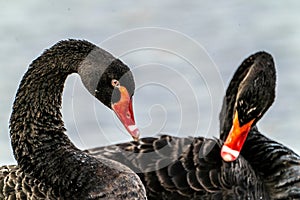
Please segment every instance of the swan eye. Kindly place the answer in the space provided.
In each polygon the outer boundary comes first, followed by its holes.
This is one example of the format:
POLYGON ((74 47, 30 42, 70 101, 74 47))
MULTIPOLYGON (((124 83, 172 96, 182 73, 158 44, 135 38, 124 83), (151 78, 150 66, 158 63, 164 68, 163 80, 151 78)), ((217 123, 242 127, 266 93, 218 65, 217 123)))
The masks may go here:
POLYGON ((118 80, 114 79, 111 81, 112 86, 115 87, 120 87, 120 82, 118 80))

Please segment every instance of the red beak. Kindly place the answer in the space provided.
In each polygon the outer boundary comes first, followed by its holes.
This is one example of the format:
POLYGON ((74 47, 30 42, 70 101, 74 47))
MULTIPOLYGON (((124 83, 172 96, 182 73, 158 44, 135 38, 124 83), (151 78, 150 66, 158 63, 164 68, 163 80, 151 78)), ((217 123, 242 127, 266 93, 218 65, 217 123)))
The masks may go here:
POLYGON ((226 139, 224 145, 222 146, 221 153, 221 157, 222 157, 224 161, 230 162, 236 160, 239 155, 245 141, 251 128, 254 119, 249 122, 241 127, 240 126, 238 118, 238 114, 236 111, 235 113, 232 127, 229 134, 226 139))
POLYGON ((117 102, 112 104, 112 108, 120 120, 134 140, 138 140, 139 138, 140 133, 135 123, 132 105, 132 101, 126 88, 122 86, 120 86, 118 87, 121 95, 120 100, 117 102))

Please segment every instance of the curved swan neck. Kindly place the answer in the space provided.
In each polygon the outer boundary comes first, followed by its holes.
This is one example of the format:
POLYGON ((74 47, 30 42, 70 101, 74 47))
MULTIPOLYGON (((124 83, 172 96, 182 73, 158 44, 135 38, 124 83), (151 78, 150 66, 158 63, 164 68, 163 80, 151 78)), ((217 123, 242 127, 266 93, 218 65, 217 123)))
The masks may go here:
POLYGON ((16 95, 15 101, 13 105, 13 110, 10 121, 10 131, 12 139, 12 145, 18 162, 24 155, 28 155, 34 152, 34 147, 44 145, 47 143, 59 142, 56 144, 60 144, 59 140, 65 141, 69 142, 64 135, 64 125, 61 112, 62 94, 65 80, 69 74, 76 72, 80 62, 96 47, 92 44, 84 41, 69 40, 60 42, 44 52, 43 54, 31 63, 28 70, 23 77, 16 95), (30 143, 27 145, 32 145, 32 148, 26 147, 26 143, 30 143), (54 141, 49 140, 50 138, 56 140, 54 141))
MULTIPOLYGON (((20 167, 28 173, 41 180, 45 180, 46 183, 57 186, 59 190, 70 189, 70 185, 85 181, 89 177, 83 178, 82 171, 86 169, 87 174, 92 165, 97 168, 98 164, 94 159, 89 157, 84 153, 80 151, 73 145, 65 134, 65 130, 61 112, 62 94, 65 80, 70 73, 77 72, 78 67, 83 60, 96 46, 88 42, 84 41, 69 40, 60 42, 44 52, 42 55, 32 62, 22 80, 17 92, 10 121, 10 130, 12 145, 15 157, 20 167), (90 165, 85 169, 85 163, 90 165)), ((80 187, 78 186, 72 188, 80 187)))

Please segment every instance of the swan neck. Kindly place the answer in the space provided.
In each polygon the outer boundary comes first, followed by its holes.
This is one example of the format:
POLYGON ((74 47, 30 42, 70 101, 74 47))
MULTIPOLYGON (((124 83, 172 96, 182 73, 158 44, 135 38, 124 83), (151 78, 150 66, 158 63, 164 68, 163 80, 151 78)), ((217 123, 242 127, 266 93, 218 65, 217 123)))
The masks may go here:
POLYGON ((65 133, 64 124, 61 113, 62 95, 65 81, 69 74, 76 72, 78 67, 82 61, 94 47, 91 43, 84 43, 80 45, 73 44, 70 40, 68 44, 58 44, 45 51, 42 55, 32 62, 20 83, 13 106, 13 110, 10 121, 10 132, 13 151, 16 159, 20 167, 27 173, 41 180, 45 180, 47 184, 54 185, 58 188, 68 189, 77 187, 71 187, 70 184, 78 183, 77 179, 85 180, 81 176, 85 163, 88 163, 87 172, 91 165, 96 167, 98 163, 76 148, 71 142, 65 133), (74 180, 65 174, 75 174, 74 180), (75 167, 80 166, 81 170, 75 167), (68 177, 65 181, 63 177, 68 177))

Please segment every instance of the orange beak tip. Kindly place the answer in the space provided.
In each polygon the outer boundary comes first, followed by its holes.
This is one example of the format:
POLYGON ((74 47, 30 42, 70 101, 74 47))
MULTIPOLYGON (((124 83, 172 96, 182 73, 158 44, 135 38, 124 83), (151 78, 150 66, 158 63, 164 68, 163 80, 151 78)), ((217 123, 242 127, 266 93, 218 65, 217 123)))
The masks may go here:
POLYGON ((246 140, 249 132, 254 121, 254 119, 250 121, 242 126, 240 126, 238 115, 237 111, 236 111, 234 116, 233 123, 232 127, 222 147, 221 152, 221 156, 223 160, 227 162, 231 162, 237 159, 243 147, 244 143, 246 140))
POLYGON ((229 162, 235 161, 238 157, 240 153, 241 152, 232 149, 226 145, 223 145, 221 151, 221 156, 224 161, 229 162))
POLYGON ((126 127, 128 131, 134 140, 137 141, 139 139, 140 133, 140 132, 136 125, 130 125, 126 127))

